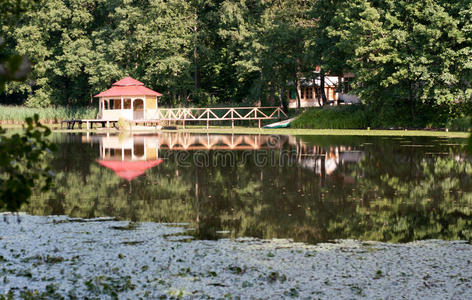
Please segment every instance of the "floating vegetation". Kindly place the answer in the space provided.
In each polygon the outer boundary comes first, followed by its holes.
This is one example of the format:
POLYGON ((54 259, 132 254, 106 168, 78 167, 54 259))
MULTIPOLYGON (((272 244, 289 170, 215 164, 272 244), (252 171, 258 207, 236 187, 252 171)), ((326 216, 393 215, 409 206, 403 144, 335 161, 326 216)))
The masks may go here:
POLYGON ((73 223, 81 223, 100 222, 105 222, 114 221, 118 220, 116 218, 108 217, 103 217, 101 218, 91 218, 87 219, 83 218, 74 218, 58 219, 60 220, 53 219, 53 224, 73 223))
POLYGON ((124 222, 86 222, 78 226, 73 222, 54 223, 45 221, 47 217, 24 216, 21 224, 0 223, 0 230, 5 238, 0 241, 0 299, 109 299, 216 298, 337 298, 341 296, 347 298, 365 297, 370 298, 430 298, 466 298, 471 294, 470 279, 472 275, 471 261, 466 259, 472 250, 472 245, 466 241, 447 242, 438 240, 399 244, 342 240, 315 245, 308 245, 287 240, 264 240, 248 238, 180 242, 167 240, 164 236, 186 233, 183 228, 154 223, 140 223, 139 230, 117 230, 112 227, 122 227, 124 222))
POLYGON ((133 222, 129 222, 127 225, 121 226, 112 226, 109 228, 116 230, 135 230, 138 226, 137 224, 133 222))

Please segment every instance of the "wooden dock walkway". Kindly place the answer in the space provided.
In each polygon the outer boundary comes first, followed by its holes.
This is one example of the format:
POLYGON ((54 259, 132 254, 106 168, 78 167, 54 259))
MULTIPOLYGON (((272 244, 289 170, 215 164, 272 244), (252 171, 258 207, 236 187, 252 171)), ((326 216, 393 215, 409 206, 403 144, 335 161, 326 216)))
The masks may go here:
MULTIPOLYGON (((210 122, 219 121, 231 121, 232 128, 234 128, 234 121, 258 121, 258 127, 261 128, 261 120, 277 120, 288 119, 288 117, 281 107, 232 107, 230 108, 163 108, 157 109, 155 113, 147 119, 127 120, 132 126, 141 125, 147 126, 152 125, 156 126, 163 122, 182 122, 184 130, 187 122, 205 122, 208 130, 210 122)), ((72 120, 65 120, 61 121, 61 129, 65 123, 68 129, 73 129, 76 124, 80 130, 85 123, 87 130, 93 129, 94 124, 99 124, 103 127, 109 128, 110 126, 117 127, 118 119, 103 120, 105 119, 76 119, 72 120)))
POLYGON ((157 115, 157 119, 163 121, 181 121, 185 129, 186 122, 206 122, 207 129, 209 127, 209 123, 215 121, 231 121, 232 127, 234 129, 234 121, 244 120, 247 121, 257 120, 259 129, 261 126, 261 120, 281 120, 282 118, 287 119, 288 117, 281 107, 232 107, 230 108, 172 108, 158 109, 157 115))

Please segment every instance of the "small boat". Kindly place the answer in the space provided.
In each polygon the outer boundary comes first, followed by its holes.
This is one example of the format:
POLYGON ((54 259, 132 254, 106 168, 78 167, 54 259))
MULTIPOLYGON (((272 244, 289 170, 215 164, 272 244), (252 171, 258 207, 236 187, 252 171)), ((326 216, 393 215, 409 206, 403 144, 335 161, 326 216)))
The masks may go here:
POLYGON ((278 122, 266 125, 264 128, 271 129, 281 128, 285 128, 290 127, 290 123, 294 120, 296 119, 294 118, 290 118, 292 119, 285 120, 278 122))

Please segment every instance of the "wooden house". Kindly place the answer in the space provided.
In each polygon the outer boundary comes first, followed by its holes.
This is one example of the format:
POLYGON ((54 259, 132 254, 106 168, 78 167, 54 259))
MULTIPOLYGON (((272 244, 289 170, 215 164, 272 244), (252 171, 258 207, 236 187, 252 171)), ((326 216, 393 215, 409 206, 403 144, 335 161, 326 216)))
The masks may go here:
MULTIPOLYGON (((320 79, 315 77, 315 79, 302 78, 298 87, 292 87, 289 92, 288 99, 289 97, 289 108, 297 108, 297 100, 296 93, 299 92, 300 96, 300 101, 301 107, 312 107, 321 106, 317 98, 321 98, 321 83, 320 79)), ((329 104, 336 105, 342 103, 354 103, 358 102, 357 97, 347 94, 348 89, 346 89, 347 83, 355 76, 351 73, 347 73, 342 76, 325 75, 325 93, 328 103, 329 104), (338 92, 339 88, 342 84, 343 86, 344 93, 338 92)), ((321 101, 320 99, 321 105, 326 105, 321 101)))
POLYGON ((126 77, 114 83, 111 88, 96 95, 94 97, 99 98, 99 111, 100 119, 108 121, 116 121, 121 118, 129 120, 135 120, 152 119, 156 114, 158 106, 158 98, 163 95, 146 87, 145 87, 143 83, 130 77, 126 77))

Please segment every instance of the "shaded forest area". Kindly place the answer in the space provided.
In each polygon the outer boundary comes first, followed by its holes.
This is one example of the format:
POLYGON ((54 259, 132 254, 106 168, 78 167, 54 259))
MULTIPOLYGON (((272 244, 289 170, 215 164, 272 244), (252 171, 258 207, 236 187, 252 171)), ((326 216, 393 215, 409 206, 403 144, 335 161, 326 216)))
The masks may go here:
POLYGON ((24 104, 30 107, 46 107, 51 105, 84 106, 91 104, 93 95, 109 87, 111 83, 127 75, 137 78, 148 86, 164 94, 162 104, 168 106, 198 106, 252 104, 260 100, 264 106, 286 104, 286 94, 304 78, 321 77, 325 74, 341 75, 348 70, 356 75, 349 88, 379 115, 400 114, 415 118, 419 114, 468 114, 472 92, 472 1, 421 0, 417 1, 370 0, 339 1, 331 0, 224 0, 200 1, 166 0, 9 0, 2 4, 2 17, 0 21, 1 56, 17 53, 31 60, 32 68, 27 81, 8 83, 0 96, 0 102, 7 104, 24 104), (21 8, 21 14, 9 14, 8 4, 21 8), (316 66, 320 66, 320 73, 314 73, 316 66))

